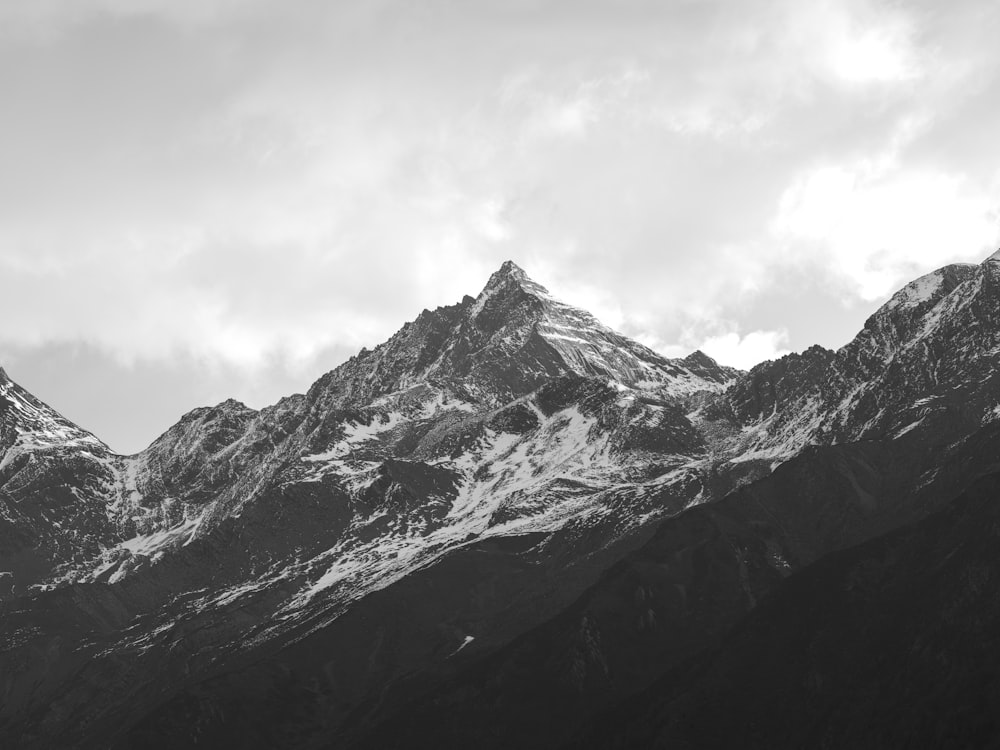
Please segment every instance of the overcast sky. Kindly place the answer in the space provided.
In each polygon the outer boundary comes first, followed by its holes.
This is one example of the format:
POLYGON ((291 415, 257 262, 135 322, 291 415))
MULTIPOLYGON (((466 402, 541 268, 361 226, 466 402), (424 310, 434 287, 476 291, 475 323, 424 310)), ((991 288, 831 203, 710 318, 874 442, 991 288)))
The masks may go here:
POLYGON ((299 390, 363 346, 373 347, 421 311, 476 294, 503 259, 513 259, 557 295, 670 356, 702 348, 722 362, 742 366, 817 343, 836 348, 849 340, 879 303, 905 281, 948 262, 981 260, 1000 244, 1000 4, 992 0, 858 1, 541 0, 368 0, 361 2, 238 0, 0 0, 0 362, 14 379, 124 453, 141 449, 185 411, 234 396, 258 408, 299 390))

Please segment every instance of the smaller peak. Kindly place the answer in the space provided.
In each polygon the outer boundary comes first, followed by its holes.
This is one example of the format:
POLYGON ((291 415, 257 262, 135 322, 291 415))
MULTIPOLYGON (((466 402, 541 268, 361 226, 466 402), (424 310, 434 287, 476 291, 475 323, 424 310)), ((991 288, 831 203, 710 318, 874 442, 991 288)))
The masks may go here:
MULTIPOLYGON (((968 264, 957 263, 944 266, 921 276, 909 282, 898 291, 876 312, 875 316, 883 317, 900 311, 927 310, 953 291, 958 285, 975 275, 979 266, 968 264)), ((1000 250, 982 263, 986 265, 991 259, 1000 261, 1000 250)))
POLYGON ((217 409, 235 410, 244 411, 256 411, 242 402, 234 398, 229 398, 216 406, 217 409))
POLYGON ((10 378, 5 371, 1 365, 0 367, 0 382, 9 382, 10 378))
POLYGON ((506 260, 497 271, 492 274, 486 286, 487 289, 499 287, 512 280, 517 283, 525 282, 530 280, 524 270, 511 260, 506 260))
POLYGON ((481 303, 503 288, 519 287, 523 290, 535 296, 548 296, 548 290, 530 278, 523 269, 511 260, 506 260, 497 271, 492 274, 483 290, 477 298, 477 304, 481 303))
POLYGON ((701 350, 699 348, 687 356, 683 358, 683 362, 690 365, 698 365, 710 367, 719 367, 718 362, 701 350))
POLYGON ((497 272, 506 275, 512 275, 521 278, 526 278, 527 276, 523 269, 511 260, 505 260, 502 264, 497 272))

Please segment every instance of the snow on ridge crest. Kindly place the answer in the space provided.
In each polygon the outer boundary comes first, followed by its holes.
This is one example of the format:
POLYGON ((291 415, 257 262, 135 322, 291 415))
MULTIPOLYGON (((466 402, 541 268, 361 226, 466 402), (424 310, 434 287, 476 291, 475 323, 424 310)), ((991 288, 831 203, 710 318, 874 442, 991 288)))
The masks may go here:
POLYGON ((941 287, 944 281, 944 274, 943 269, 937 269, 910 282, 892 296, 883 308, 891 310, 901 308, 913 308, 931 299, 941 287))
MULTIPOLYGON (((32 396, 8 379, 4 378, 0 380, 0 398, 7 402, 14 420, 13 426, 18 436, 16 443, 11 448, 11 454, 23 450, 31 450, 70 445, 86 445, 92 448, 106 449, 105 444, 95 436, 74 424, 32 396)), ((5 460, 11 458, 9 453, 5 460)))
POLYGON ((504 262, 498 270, 492 274, 470 310, 469 315, 474 319, 482 312, 488 302, 506 287, 513 285, 517 285, 525 292, 541 299, 552 298, 547 289, 530 278, 525 271, 512 261, 508 260, 504 262))
MULTIPOLYGON (((668 386, 679 394, 721 389, 729 378, 720 376, 719 383, 693 371, 684 360, 672 360, 610 328, 590 313, 553 297, 547 289, 528 277, 524 270, 508 260, 493 275, 469 312, 470 319, 475 320, 493 298, 515 285, 540 303, 540 309, 532 318, 533 330, 556 352, 571 371, 587 376, 596 376, 625 381, 637 386, 650 387, 668 386)), ((527 340, 526 329, 518 339, 527 340)), ((507 339, 517 338, 508 334, 507 339)))

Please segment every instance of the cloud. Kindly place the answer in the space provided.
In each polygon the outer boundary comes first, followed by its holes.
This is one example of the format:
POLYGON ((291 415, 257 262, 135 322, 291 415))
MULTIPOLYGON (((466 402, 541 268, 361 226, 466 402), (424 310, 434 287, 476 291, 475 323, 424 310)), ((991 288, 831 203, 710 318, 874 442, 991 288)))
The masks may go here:
POLYGON ((154 19, 184 26, 199 26, 218 23, 256 12, 268 4, 268 0, 33 0, 26 2, 19 0, 0 0, 0 35, 26 40, 49 42, 73 31, 75 27, 101 18, 154 19))
POLYGON ((797 3, 790 13, 790 19, 784 41, 802 57, 817 75, 838 84, 856 86, 905 82, 918 78, 922 73, 921 57, 915 46, 916 22, 906 6, 875 2, 833 2, 828 0, 809 4, 797 3))
POLYGON ((730 332, 706 339, 699 348, 720 363, 746 370, 763 361, 776 359, 789 353, 787 330, 769 331, 758 330, 742 335, 736 332, 730 332))
POLYGON ((774 228, 779 237, 813 243, 830 268, 850 281, 859 296, 869 301, 883 298, 922 269, 953 260, 980 261, 1000 239, 998 212, 1000 205, 1000 182, 992 187, 974 184, 960 176, 935 170, 894 167, 883 169, 866 162, 852 165, 823 166, 808 172, 789 188, 782 198, 774 228))
POLYGON ((566 71, 558 69, 546 76, 536 69, 522 70, 503 79, 498 92, 503 113, 518 122, 522 136, 527 139, 559 137, 583 138, 600 121, 610 119, 618 126, 632 118, 644 116, 651 78, 649 72, 626 63, 612 63, 609 70, 600 75, 580 81, 574 80, 566 81, 566 71))
POLYGON ((736 363, 851 337, 878 299, 909 278, 953 260, 977 260, 997 243, 1000 174, 989 156, 1000 124, 1000 54, 994 40, 999 12, 990 4, 959 0, 944 10, 929 2, 748 0, 744 3, 573 2, 372 3, 74 0, 0 2, 0 90, 6 106, 0 125, 0 318, 0 345, 32 348, 86 342, 121 367, 180 361, 284 384, 271 370, 276 357, 300 372, 336 364, 328 359, 378 342, 420 311, 474 294, 503 259, 513 258, 565 300, 591 309, 607 323, 672 355, 707 343, 736 363))

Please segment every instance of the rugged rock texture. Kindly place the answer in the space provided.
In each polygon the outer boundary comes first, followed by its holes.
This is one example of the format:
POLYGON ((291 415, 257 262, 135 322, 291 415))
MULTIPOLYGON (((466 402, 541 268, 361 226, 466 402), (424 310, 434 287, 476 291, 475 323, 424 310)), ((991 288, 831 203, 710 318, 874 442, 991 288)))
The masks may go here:
POLYGON ((371 351, 365 351, 319 380, 310 390, 308 398, 326 409, 351 402, 359 403, 418 384, 429 383, 445 386, 470 401, 496 407, 533 391, 552 378, 569 373, 612 380, 628 385, 665 386, 672 394, 697 392, 729 382, 737 372, 720 366, 705 355, 681 360, 670 360, 604 326, 590 314, 553 299, 545 289, 527 277, 521 268, 508 261, 492 276, 478 298, 466 297, 457 305, 424 312, 384 344, 371 351))
POLYGON ((992 256, 980 265, 950 265, 909 283, 869 318, 859 336, 836 352, 817 347, 756 366, 718 397, 709 400, 697 415, 712 420, 732 421, 742 426, 744 453, 762 458, 786 459, 807 445, 893 437, 934 422, 957 435, 967 434, 987 419, 992 419, 998 402, 994 385, 1000 341, 1000 260, 992 256))
MULTIPOLYGON (((493 579, 509 568, 527 570, 519 587, 490 589, 466 605, 487 631, 512 635, 555 612, 620 553, 641 542, 651 519, 714 496, 706 481, 717 461, 686 415, 685 398, 722 388, 734 374, 701 355, 689 367, 681 360, 668 360, 606 328, 588 314, 558 302, 513 264, 504 264, 477 298, 422 314, 376 350, 362 353, 319 380, 305 396, 293 396, 258 412, 233 401, 193 411, 137 456, 118 456, 17 389, 45 420, 54 448, 33 446, 3 460, 37 462, 53 451, 62 463, 37 475, 76 494, 91 485, 80 463, 103 473, 86 510, 103 526, 46 567, 21 566, 12 572, 29 595, 11 600, 2 626, 7 664, 1 726, 23 744, 101 745, 166 698, 231 663, 232 669, 316 633, 350 626, 350 614, 365 597, 438 562, 498 542, 493 579), (519 538, 544 538, 527 564, 519 538), (63 612, 46 626, 42 611, 63 612)), ((403 632, 391 647, 412 652, 377 679, 437 661, 441 647, 423 631, 403 632)), ((11 553, 37 546, 32 528, 14 516, 30 499, 30 486, 9 480, 11 553)), ((347 701, 360 702, 379 680, 360 675, 347 701)), ((28 428, 14 425, 8 432, 24 444, 28 428)), ((217 713, 218 733, 233 731, 232 723, 217 713)), ((321 715, 316 722, 321 735, 332 719, 321 715)))
MULTIPOLYGON (((662 522, 650 540, 610 569, 576 601, 554 618, 455 675, 443 675, 427 685, 419 699, 394 703, 385 699, 375 712, 353 716, 350 740, 365 748, 405 747, 414 735, 437 747, 554 747, 570 739, 580 720, 620 703, 627 714, 634 694, 699 651, 718 645, 741 619, 788 579, 825 556, 913 521, 946 504, 971 478, 1000 468, 996 450, 1000 426, 992 425, 943 450, 906 440, 813 447, 776 469, 774 473, 736 491, 717 503, 699 505, 662 522), (933 461, 933 475, 924 468, 933 461)), ((617 736, 621 718, 614 712, 600 725, 605 737, 617 736)), ((622 731, 621 747, 646 747, 645 740, 622 731)), ((738 729, 724 742, 708 742, 705 747, 737 745, 738 729)), ((741 689, 750 691, 754 676, 746 674, 741 689)), ((780 703, 774 702, 775 722, 779 721, 780 703)))
POLYGON ((816 347, 740 374, 699 353, 668 360, 555 299, 510 262, 497 271, 479 296, 422 314, 373 351, 363 351, 298 394, 257 412, 234 401, 194 410, 137 456, 120 456, 0 376, 0 742, 19 747, 241 747, 410 746, 415 735, 444 747, 547 746, 569 738, 581 715, 609 709, 705 648, 716 648, 744 616, 821 558, 933 513, 991 464, 1000 410, 1000 262, 990 259, 978 266, 951 266, 911 283, 871 317, 857 339, 835 353, 816 347))
POLYGON ((116 537, 114 520, 106 512, 106 496, 114 480, 111 453, 99 439, 64 418, 16 384, 0 368, 0 571, 8 573, 13 592, 24 592, 31 583, 52 576, 58 567, 80 562, 116 537))

